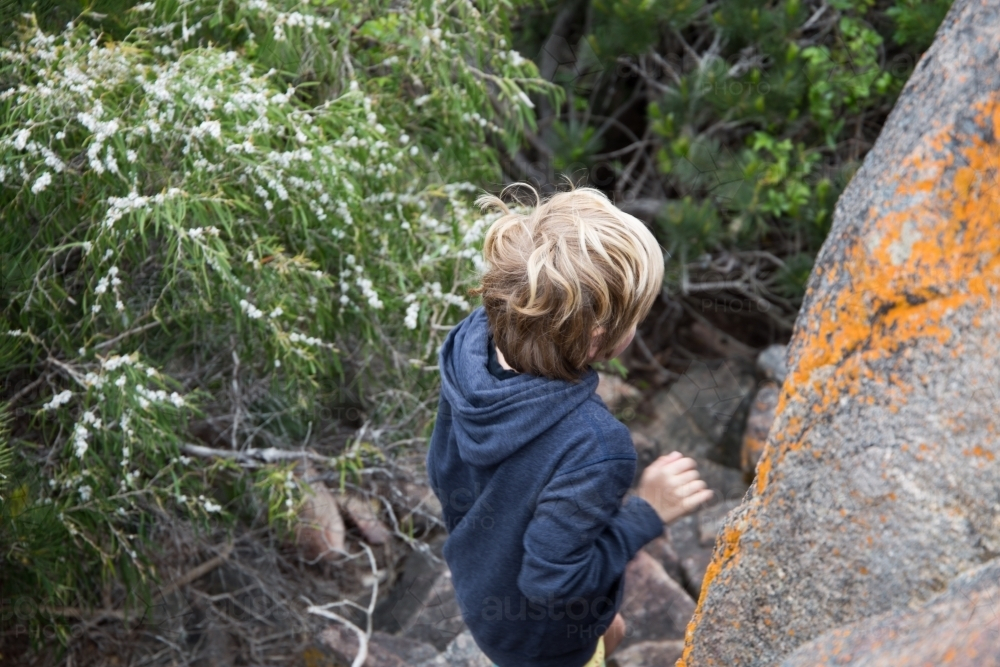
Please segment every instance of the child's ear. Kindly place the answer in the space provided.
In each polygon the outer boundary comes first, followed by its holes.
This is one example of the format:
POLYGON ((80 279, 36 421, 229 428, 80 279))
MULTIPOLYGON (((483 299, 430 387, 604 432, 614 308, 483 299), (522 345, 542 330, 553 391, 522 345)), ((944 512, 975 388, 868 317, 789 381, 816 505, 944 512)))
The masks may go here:
POLYGON ((588 353, 588 359, 591 361, 596 361, 596 357, 600 348, 601 340, 605 330, 603 327, 597 327, 592 333, 588 353))

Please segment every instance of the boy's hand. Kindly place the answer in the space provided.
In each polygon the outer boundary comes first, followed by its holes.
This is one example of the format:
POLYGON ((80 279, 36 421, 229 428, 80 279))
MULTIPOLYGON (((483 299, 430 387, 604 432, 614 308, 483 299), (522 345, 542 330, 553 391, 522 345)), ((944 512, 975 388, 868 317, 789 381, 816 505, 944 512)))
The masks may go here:
POLYGON ((660 457, 646 468, 642 475, 637 492, 637 496, 648 502, 658 514, 664 523, 669 523, 693 511, 712 497, 713 491, 706 489, 706 483, 699 478, 695 461, 675 451, 668 455, 660 457))

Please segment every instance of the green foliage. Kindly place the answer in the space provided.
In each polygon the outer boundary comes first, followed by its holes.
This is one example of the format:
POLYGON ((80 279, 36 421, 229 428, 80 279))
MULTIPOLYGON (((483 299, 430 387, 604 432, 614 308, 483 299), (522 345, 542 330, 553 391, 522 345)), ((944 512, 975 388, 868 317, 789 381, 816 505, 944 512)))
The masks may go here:
POLYGON ((642 52, 657 42, 664 25, 682 28, 704 4, 704 0, 594 0, 592 4, 593 20, 602 26, 601 30, 594 31, 592 42, 598 55, 613 60, 617 55, 627 52, 642 52))
POLYGON ((896 26, 893 38, 896 42, 902 45, 910 45, 919 49, 926 49, 931 43, 938 27, 941 23, 951 4, 951 0, 896 0, 893 6, 886 10, 886 15, 893 19, 896 26))
MULTIPOLYGON (((193 459, 184 454, 194 423, 227 425, 208 442, 226 449, 258 446, 299 447, 324 420, 324 406, 359 402, 385 433, 423 431, 434 380, 423 368, 433 366, 443 330, 471 308, 463 295, 473 279, 487 222, 470 205, 478 183, 498 183, 495 145, 517 145, 533 120, 528 92, 547 92, 533 64, 507 48, 507 2, 445 5, 434 0, 406 2, 156 0, 108 15, 90 12, 53 31, 28 15, 0 47, 0 256, 7 281, 0 300, 0 376, 11 379, 1 398, 18 400, 11 436, 13 461, 0 457, 0 474, 11 468, 20 485, 4 496, 0 541, 6 594, 36 594, 48 605, 91 606, 101 579, 118 581, 122 604, 136 604, 152 574, 146 554, 153 524, 164 512, 208 528, 262 516, 279 523, 290 518, 302 491, 282 465, 248 472, 231 462, 193 459)), ((331 467, 346 475, 373 460, 372 445, 326 442, 331 467)))
POLYGON ((683 261, 700 256, 720 242, 725 235, 717 211, 710 201, 706 200, 696 203, 689 196, 685 198, 668 202, 657 218, 660 229, 667 242, 668 251, 673 255, 677 255, 683 261))
MULTIPOLYGON (((594 109, 565 111, 571 119, 588 118, 593 131, 571 124, 578 154, 593 144, 613 156, 618 179, 611 188, 619 198, 654 198, 664 202, 655 225, 677 261, 691 261, 710 253, 768 250, 771 257, 789 258, 788 274, 776 278, 793 302, 801 296, 800 267, 818 251, 830 228, 835 202, 877 134, 878 128, 948 8, 949 1, 896 0, 887 7, 872 0, 780 0, 722 0, 709 4, 687 0, 658 0, 617 3, 593 0, 586 9, 580 44, 591 43, 604 64, 603 75, 589 96, 594 109), (641 93, 647 101, 645 123, 630 106, 641 93), (606 119, 632 118, 629 129, 614 136, 618 126, 606 119)), ((566 154, 566 137, 548 138, 557 156, 566 154)), ((670 270, 668 276, 686 275, 684 271, 670 270)))

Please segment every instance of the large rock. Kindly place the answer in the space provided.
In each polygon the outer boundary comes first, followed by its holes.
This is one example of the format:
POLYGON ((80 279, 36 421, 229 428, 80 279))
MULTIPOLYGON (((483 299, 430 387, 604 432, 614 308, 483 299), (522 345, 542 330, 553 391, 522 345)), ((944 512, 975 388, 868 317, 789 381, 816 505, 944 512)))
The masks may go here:
POLYGON ((374 627, 390 634, 399 634, 408 638, 434 645, 439 650, 444 650, 447 645, 465 630, 465 624, 455 595, 450 572, 440 555, 441 541, 433 543, 430 552, 414 551, 407 556, 402 576, 385 599, 379 602, 374 615, 374 627))
POLYGON ((1000 4, 993 0, 956 0, 932 45, 918 65, 876 143, 838 203, 833 228, 818 257, 788 351, 789 374, 783 386, 775 421, 748 501, 729 516, 715 549, 679 666, 777 665, 800 645, 833 628, 872 615, 921 604, 944 589, 952 578, 1000 552, 1000 412, 996 397, 1000 362, 1000 232, 1000 145, 1000 4))
POLYGON ((946 591, 918 610, 898 609, 833 630, 802 646, 782 663, 782 667, 832 667, 836 665, 852 665, 856 667, 923 667, 927 665, 947 665, 951 667, 1000 667, 1000 561, 995 560, 970 571, 953 580, 946 591))
POLYGON ((788 371, 787 362, 787 345, 775 344, 769 346, 758 355, 756 362, 756 367, 758 374, 762 376, 765 380, 769 380, 774 382, 780 386, 784 381, 788 371))

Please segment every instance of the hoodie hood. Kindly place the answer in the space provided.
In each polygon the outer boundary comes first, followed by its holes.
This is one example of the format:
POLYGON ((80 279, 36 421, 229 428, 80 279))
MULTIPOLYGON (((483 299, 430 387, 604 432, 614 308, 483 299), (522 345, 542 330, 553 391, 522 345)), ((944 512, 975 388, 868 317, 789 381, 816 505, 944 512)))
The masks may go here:
POLYGON ((527 374, 501 380, 493 376, 488 370, 489 336, 488 322, 484 309, 480 306, 450 331, 439 353, 443 397, 450 403, 460 457, 467 464, 480 467, 490 467, 504 460, 553 426, 594 394, 598 381, 597 372, 590 368, 577 383, 527 374))

